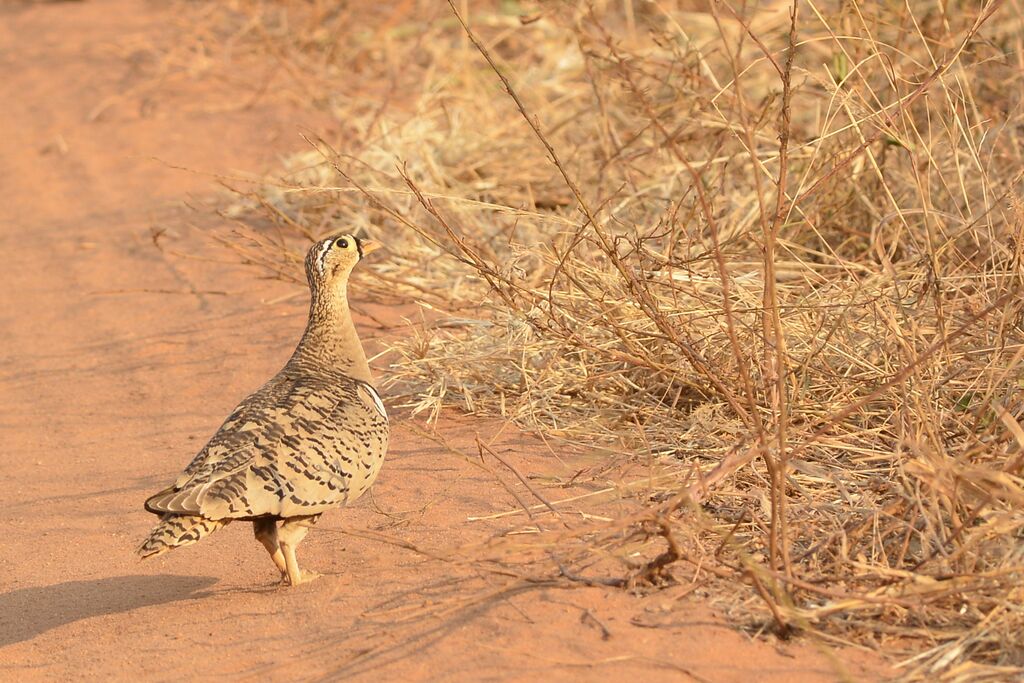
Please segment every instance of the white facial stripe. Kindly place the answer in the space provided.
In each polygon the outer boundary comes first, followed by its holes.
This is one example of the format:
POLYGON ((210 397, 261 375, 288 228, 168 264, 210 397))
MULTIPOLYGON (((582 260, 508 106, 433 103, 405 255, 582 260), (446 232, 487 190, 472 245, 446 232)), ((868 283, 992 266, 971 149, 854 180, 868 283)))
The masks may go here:
POLYGON ((324 261, 325 257, 331 246, 333 240, 329 239, 322 244, 321 248, 317 257, 317 262, 319 271, 323 274, 325 266, 324 261))
POLYGON ((367 391, 370 395, 377 410, 382 417, 386 420, 388 419, 383 403, 375 389, 370 384, 359 384, 359 389, 367 391))

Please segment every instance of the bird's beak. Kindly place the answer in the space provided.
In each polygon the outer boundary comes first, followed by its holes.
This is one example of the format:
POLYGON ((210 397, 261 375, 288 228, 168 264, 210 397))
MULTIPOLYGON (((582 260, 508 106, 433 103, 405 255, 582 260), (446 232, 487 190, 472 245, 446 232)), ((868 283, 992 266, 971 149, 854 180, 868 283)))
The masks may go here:
POLYGON ((383 247, 381 243, 371 240, 361 240, 360 244, 363 255, 365 256, 383 247))

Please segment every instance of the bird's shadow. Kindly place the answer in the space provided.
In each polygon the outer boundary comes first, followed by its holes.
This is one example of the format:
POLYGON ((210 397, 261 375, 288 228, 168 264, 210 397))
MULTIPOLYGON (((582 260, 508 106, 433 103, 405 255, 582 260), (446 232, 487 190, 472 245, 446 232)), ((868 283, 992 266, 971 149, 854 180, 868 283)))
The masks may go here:
POLYGON ((51 629, 76 621, 93 617, 130 611, 138 608, 203 597, 208 594, 201 591, 217 582, 215 578, 202 576, 134 575, 83 581, 68 581, 47 586, 17 589, 0 595, 0 648, 33 638, 51 629))

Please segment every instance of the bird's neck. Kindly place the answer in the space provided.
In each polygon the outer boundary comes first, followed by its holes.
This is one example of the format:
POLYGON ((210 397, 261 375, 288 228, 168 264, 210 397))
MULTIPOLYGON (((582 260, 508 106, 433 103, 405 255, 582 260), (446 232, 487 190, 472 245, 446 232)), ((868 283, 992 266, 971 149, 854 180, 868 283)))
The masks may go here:
POLYGON ((346 287, 325 298, 312 294, 309 319, 306 329, 292 359, 328 366, 346 375, 372 384, 372 378, 365 353, 353 322, 347 298, 346 287))

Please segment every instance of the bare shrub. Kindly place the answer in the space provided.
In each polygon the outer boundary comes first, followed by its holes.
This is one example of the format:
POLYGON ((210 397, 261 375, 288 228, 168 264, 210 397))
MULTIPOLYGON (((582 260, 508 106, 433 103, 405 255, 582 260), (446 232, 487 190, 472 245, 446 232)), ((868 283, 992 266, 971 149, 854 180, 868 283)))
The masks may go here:
POLYGON ((737 617, 915 653, 901 664, 907 678, 981 679, 1008 676, 1024 667, 1023 375, 1021 141, 1021 14, 1018 4, 800 2, 795 3, 558 2, 513 10, 411 2, 371 11, 317 4, 239 5, 217 18, 234 32, 236 59, 246 50, 275 54, 297 93, 338 116, 340 131, 314 139, 279 181, 244 190, 233 212, 245 221, 249 257, 284 273, 295 273, 292 237, 355 229, 388 243, 392 255, 361 283, 379 295, 421 302, 428 315, 392 344, 387 383, 414 411, 435 417, 444 406, 507 417, 520 426, 583 448, 602 447, 616 463, 640 463, 639 486, 614 490, 637 503, 632 514, 553 525, 532 537, 477 547, 474 560, 515 576, 633 586, 657 584, 682 562, 719 582, 737 617))

